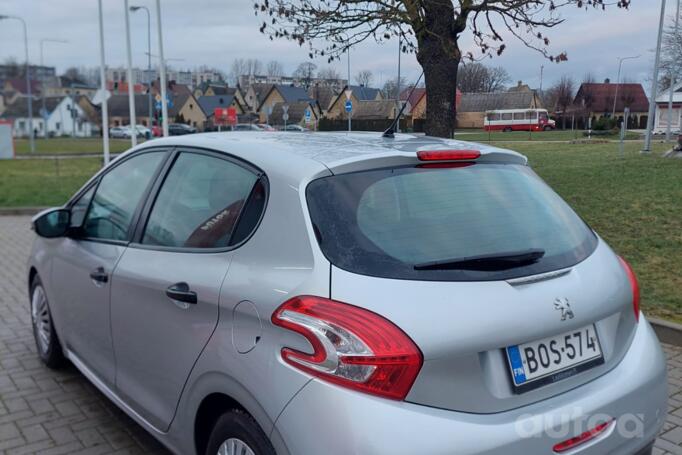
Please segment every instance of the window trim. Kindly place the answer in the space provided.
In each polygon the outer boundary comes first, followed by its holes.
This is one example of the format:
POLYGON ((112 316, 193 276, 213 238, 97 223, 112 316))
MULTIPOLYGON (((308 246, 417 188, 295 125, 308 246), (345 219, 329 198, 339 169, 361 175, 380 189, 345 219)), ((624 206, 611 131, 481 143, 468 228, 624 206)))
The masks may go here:
POLYGON ((232 251, 237 249, 249 241, 258 229, 263 219, 268 207, 270 191, 269 180, 265 172, 253 164, 239 157, 223 152, 198 147, 182 146, 174 149, 164 168, 163 175, 157 179, 151 192, 147 198, 136 225, 132 239, 128 245, 129 248, 168 252, 187 253, 212 254, 232 251), (240 210, 235 222, 235 228, 240 222, 244 209, 251 199, 256 183, 262 181, 265 191, 265 201, 258 220, 251 232, 242 241, 237 244, 224 247, 208 248, 184 247, 152 245, 142 243, 143 238, 151 212, 159 195, 160 191, 174 164, 181 153, 191 153, 208 156, 224 160, 241 167, 255 174, 256 180, 248 195, 245 203, 240 210))
POLYGON ((159 179, 159 177, 168 164, 169 158, 173 155, 174 147, 150 147, 133 152, 119 159, 112 161, 111 165, 104 169, 98 174, 75 195, 71 199, 67 204, 69 210, 81 196, 92 187, 94 186, 94 192, 84 216, 84 223, 87 218, 100 185, 103 178, 105 176, 122 164, 133 158, 147 153, 158 152, 164 152, 165 154, 154 173, 149 183, 142 194, 140 201, 136 207, 131 220, 125 240, 103 239, 99 238, 82 236, 79 229, 75 229, 73 234, 68 237, 78 241, 85 241, 122 246, 128 246, 133 238, 134 228, 137 226, 142 207, 149 196, 151 190, 159 179))

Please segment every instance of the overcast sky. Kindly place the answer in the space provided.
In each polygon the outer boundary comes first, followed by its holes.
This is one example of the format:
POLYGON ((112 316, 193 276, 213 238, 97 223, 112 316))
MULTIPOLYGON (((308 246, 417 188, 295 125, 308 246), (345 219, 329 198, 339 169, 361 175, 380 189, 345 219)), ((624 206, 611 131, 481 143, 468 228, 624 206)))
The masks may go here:
MULTIPOLYGON (((577 80, 589 71, 599 79, 616 79, 618 56, 642 55, 639 59, 625 62, 623 74, 627 79, 644 82, 650 79, 660 3, 656 0, 634 0, 629 11, 610 8, 605 11, 586 11, 575 8, 566 9, 562 14, 566 22, 549 32, 552 54, 567 51, 570 61, 559 64, 549 62, 536 52, 511 39, 503 56, 492 59, 487 64, 504 66, 514 81, 521 80, 536 88, 540 82, 540 66, 545 65, 544 87, 548 86, 564 74, 572 74, 577 80)), ((258 58, 266 62, 273 59, 281 61, 289 74, 300 62, 308 60, 306 49, 284 40, 272 42, 257 30, 262 19, 254 16, 251 0, 162 0, 162 6, 165 58, 182 59, 170 63, 177 68, 192 68, 203 64, 218 67, 227 73, 233 58, 258 58)), ((98 49, 97 4, 96 0, 0 0, 0 13, 22 16, 28 23, 30 61, 39 63, 39 43, 41 39, 62 39, 69 43, 45 43, 44 64, 56 66, 59 72, 71 66, 95 66, 99 64, 98 49)), ((373 70, 375 85, 397 74, 397 43, 392 41, 387 44, 364 43, 351 52, 351 75, 362 69, 373 70)), ((125 64, 124 0, 104 0, 106 53, 107 65, 116 66, 125 64)), ((0 62, 9 57, 23 61, 23 41, 19 21, 0 21, 0 62)), ((144 10, 131 15, 133 63, 141 67, 146 67, 147 25, 144 10)), ((413 55, 403 56, 403 74, 416 80, 420 70, 413 55)), ((151 24, 155 26, 154 0, 130 0, 131 5, 147 5, 153 13, 151 24)), ((334 65, 346 76, 345 61, 334 65)), ((470 40, 468 33, 461 46, 467 51, 470 40)), ((154 27, 152 40, 153 54, 157 45, 154 27)), ((314 61, 320 68, 327 65, 324 59, 314 61)))

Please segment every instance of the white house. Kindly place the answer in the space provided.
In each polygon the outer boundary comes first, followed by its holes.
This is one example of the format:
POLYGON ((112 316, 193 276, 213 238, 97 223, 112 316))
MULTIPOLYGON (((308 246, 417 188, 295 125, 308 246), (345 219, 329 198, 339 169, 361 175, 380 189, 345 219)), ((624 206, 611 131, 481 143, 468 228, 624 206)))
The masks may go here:
MULTIPOLYGON (((658 133, 662 133, 667 130, 669 113, 668 109, 669 105, 670 90, 666 90, 657 96, 656 101, 655 123, 654 132, 658 133)), ((673 95, 672 118, 670 123, 672 131, 679 132, 680 130, 682 110, 682 81, 674 86, 673 91, 673 95)))
MULTIPOLYGON (((23 137, 28 137, 30 132, 29 125, 28 106, 25 97, 17 97, 12 104, 7 105, 0 118, 11 121, 13 126, 12 130, 14 138, 23 137)), ((32 119, 35 136, 38 137, 45 135, 44 122, 40 115, 40 108, 41 104, 34 99, 32 105, 32 119)))
POLYGON ((79 105, 76 98, 64 97, 51 109, 47 109, 49 114, 47 121, 47 131, 48 135, 57 136, 65 135, 77 137, 88 137, 92 135, 94 125, 89 121, 85 112, 79 105))

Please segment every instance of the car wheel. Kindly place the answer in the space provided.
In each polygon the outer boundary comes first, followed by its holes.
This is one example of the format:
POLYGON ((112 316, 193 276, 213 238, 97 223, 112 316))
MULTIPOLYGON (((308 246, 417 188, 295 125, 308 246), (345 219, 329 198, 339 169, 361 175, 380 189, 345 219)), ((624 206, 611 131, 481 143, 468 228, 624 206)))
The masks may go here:
POLYGON ((222 415, 217 421, 211 433, 207 447, 206 455, 275 455, 275 452, 269 440, 260 427, 252 417, 243 411, 236 409, 222 415))
POLYGON ((38 355, 46 366, 55 369, 63 366, 66 363, 62 350, 53 322, 46 293, 39 277, 36 276, 31 287, 31 315, 33 331, 38 355))
POLYGON ((511 132, 512 130, 512 128, 508 127, 507 127, 503 129, 503 132, 511 132))
POLYGON ((552 129, 553 128, 549 126, 545 126, 544 129, 544 131, 551 131, 552 129))

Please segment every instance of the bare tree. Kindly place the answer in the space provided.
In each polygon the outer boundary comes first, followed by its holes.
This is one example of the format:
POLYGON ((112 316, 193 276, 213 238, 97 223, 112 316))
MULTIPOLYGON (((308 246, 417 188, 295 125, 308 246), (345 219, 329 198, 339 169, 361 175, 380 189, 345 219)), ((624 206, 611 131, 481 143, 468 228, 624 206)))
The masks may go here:
POLYGON ((331 66, 322 69, 318 71, 317 76, 318 78, 323 79, 341 79, 341 75, 337 69, 331 66))
POLYGON ((465 52, 460 47, 460 39, 467 30, 471 33, 477 56, 499 55, 507 48, 502 34, 514 37, 554 62, 568 59, 564 52, 552 56, 548 49, 550 41, 543 31, 564 22, 558 11, 567 6, 602 10, 609 3, 626 9, 631 0, 462 0, 255 0, 255 11, 265 17, 260 30, 273 38, 283 38, 309 45, 309 56, 324 56, 331 60, 338 58, 349 48, 370 38, 382 42, 399 35, 403 52, 414 52, 424 71, 428 101, 426 132, 433 135, 446 137, 454 135, 455 119, 455 97, 458 66, 463 58, 474 59, 474 52, 465 52))
POLYGON ((279 77, 284 76, 284 71, 283 66, 280 61, 272 60, 267 63, 266 69, 266 75, 273 77, 279 77))
POLYGON ((241 76, 254 76, 262 73, 262 62, 257 59, 250 59, 238 58, 233 60, 230 71, 230 82, 236 85, 238 83, 241 76))
POLYGON ((506 84, 511 80, 507 71, 502 67, 489 68, 478 62, 473 62, 465 64, 459 66, 457 86, 462 92, 470 93, 489 92, 500 91, 504 89, 506 84))
POLYGON ((566 112, 571 105, 573 104, 575 95, 575 81, 569 76, 565 75, 543 94, 545 106, 548 110, 562 113, 562 128, 566 129, 566 112))
MULTIPOLYGON (((399 96, 398 83, 397 77, 395 77, 386 81, 383 86, 382 91, 384 98, 389 99, 397 100, 399 96)), ((401 89, 406 88, 408 83, 406 77, 400 77, 400 85, 401 89)))
POLYGON ((504 90, 506 85, 510 82, 511 78, 505 68, 498 66, 499 67, 487 68, 487 76, 485 80, 484 89, 485 92, 494 92, 504 90))
POLYGON ((370 87, 373 81, 373 75, 372 71, 368 70, 362 70, 355 74, 355 83, 361 86, 370 87))
POLYGON ((315 78, 317 69, 317 65, 311 62, 304 62, 299 64, 296 70, 292 74, 293 77, 301 80, 307 90, 310 86, 313 78, 315 78))
POLYGON ((460 65, 458 72, 457 86, 461 92, 468 93, 477 93, 485 91, 486 79, 488 76, 488 70, 482 63, 475 62, 460 65))

